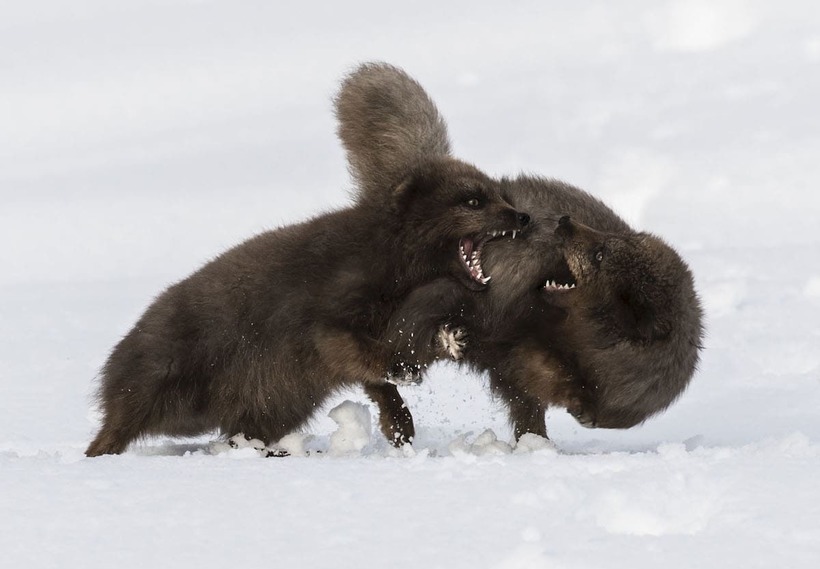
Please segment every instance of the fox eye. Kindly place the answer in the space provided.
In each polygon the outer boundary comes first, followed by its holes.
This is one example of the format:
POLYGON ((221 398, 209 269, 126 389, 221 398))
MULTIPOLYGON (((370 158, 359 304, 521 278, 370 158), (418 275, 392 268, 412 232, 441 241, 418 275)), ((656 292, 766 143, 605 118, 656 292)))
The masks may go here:
POLYGON ((466 200, 465 203, 468 207, 473 208, 475 209, 480 207, 481 205, 481 201, 477 198, 473 197, 466 200))
POLYGON ((600 264, 603 260, 604 256, 604 253, 603 248, 597 250, 594 256, 595 261, 600 264))

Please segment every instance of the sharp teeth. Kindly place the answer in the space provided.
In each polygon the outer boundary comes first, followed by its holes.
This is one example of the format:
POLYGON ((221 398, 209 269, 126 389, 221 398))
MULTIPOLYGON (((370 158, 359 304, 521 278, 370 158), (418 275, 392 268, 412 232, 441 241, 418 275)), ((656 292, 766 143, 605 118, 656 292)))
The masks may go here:
POLYGON ((516 232, 514 229, 512 232, 512 238, 515 239, 516 237, 516 232))
POLYGON ((577 285, 573 284, 568 288, 575 288, 575 286, 577 285))

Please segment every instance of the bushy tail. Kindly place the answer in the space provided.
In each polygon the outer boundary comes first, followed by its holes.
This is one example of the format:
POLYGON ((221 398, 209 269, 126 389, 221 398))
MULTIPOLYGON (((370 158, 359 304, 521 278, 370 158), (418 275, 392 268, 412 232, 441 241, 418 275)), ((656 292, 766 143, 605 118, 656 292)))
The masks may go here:
POLYGON ((389 188, 399 183, 416 164, 425 159, 449 156, 450 148, 446 125, 434 104, 422 87, 401 69, 382 62, 374 62, 361 65, 344 80, 334 102, 338 123, 338 135, 346 151, 350 172, 357 182, 357 200, 384 200, 389 194, 389 188))

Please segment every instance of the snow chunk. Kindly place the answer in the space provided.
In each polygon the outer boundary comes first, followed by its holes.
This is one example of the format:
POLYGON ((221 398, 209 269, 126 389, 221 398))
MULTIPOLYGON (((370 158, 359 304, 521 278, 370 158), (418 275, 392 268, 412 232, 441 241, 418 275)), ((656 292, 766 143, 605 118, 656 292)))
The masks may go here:
POLYGON ((532 433, 526 433, 520 437, 513 451, 514 454, 521 454, 545 451, 557 454, 557 449, 554 443, 548 439, 532 433))
POLYGON ((307 456, 308 452, 306 445, 313 440, 313 436, 302 433, 292 433, 282 438, 275 446, 278 449, 287 453, 292 456, 307 456))
POLYGON ((460 436, 449 444, 448 448, 452 455, 457 456, 473 455, 475 456, 512 454, 512 448, 509 444, 498 440, 496 435, 491 429, 487 429, 475 439, 475 441, 471 444, 466 441, 469 433, 460 436))
POLYGON ((277 444, 269 447, 262 441, 255 438, 249 439, 243 433, 239 433, 225 441, 214 441, 210 443, 208 450, 210 454, 226 454, 233 458, 274 457, 280 457, 292 455, 305 455, 304 442, 310 438, 297 433, 286 436, 277 444))
POLYGON ((338 429, 331 435, 329 453, 336 456, 355 454, 359 454, 363 448, 369 444, 371 439, 371 416, 368 406, 347 400, 331 410, 327 415, 338 425, 338 429))
POLYGON ((258 439, 247 439, 243 433, 239 433, 229 438, 227 441, 215 441, 211 442, 208 449, 211 454, 217 454, 239 459, 246 458, 256 458, 264 455, 266 449, 264 443, 258 439))

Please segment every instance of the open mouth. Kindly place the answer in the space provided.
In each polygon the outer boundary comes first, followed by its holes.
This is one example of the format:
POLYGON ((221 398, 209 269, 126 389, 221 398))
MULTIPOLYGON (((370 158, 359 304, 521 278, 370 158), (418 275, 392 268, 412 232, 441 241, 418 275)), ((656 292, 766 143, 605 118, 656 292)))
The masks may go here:
POLYGON ((578 284, 577 280, 563 256, 562 256, 556 266, 548 273, 543 289, 548 292, 566 292, 575 289, 578 284))
POLYGON ((481 253, 485 243, 497 237, 505 237, 511 233, 514 240, 519 230, 508 230, 504 231, 492 231, 481 237, 464 237, 459 240, 459 256, 462 263, 468 272, 472 280, 481 285, 485 285, 490 281, 491 276, 485 275, 481 263, 481 253))

